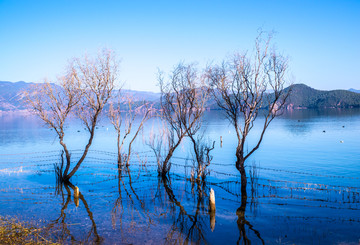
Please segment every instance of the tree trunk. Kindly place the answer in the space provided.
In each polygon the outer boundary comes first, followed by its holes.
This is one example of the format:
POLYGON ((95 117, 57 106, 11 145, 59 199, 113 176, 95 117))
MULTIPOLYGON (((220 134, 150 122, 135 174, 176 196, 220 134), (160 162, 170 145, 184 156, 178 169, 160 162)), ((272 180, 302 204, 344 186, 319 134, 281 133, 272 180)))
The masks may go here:
MULTIPOLYGON (((71 161, 71 155, 68 150, 66 145, 63 141, 63 138, 60 138, 60 143, 62 146, 64 150, 66 157, 66 166, 64 171, 64 175, 63 174, 62 172, 61 175, 64 176, 65 176, 65 173, 67 173, 70 167, 71 161)), ((59 170, 62 171, 62 169, 59 170)))
POLYGON ((165 159, 162 164, 161 173, 162 177, 164 178, 168 172, 168 163, 173 154, 174 151, 176 147, 172 147, 169 151, 165 159))
POLYGON ((120 131, 118 131, 117 140, 118 157, 118 165, 121 166, 122 164, 121 150, 120 139, 120 131))
POLYGON ((122 157, 120 152, 118 155, 118 166, 121 166, 122 164, 122 157))
POLYGON ((193 144, 193 147, 195 154, 196 159, 199 165, 201 165, 201 161, 197 146, 197 142, 196 141, 193 137, 194 136, 189 136, 189 137, 191 140, 193 144))
POLYGON ((161 172, 162 177, 165 177, 167 175, 168 171, 168 163, 173 154, 175 150, 178 146, 180 143, 182 138, 180 139, 179 139, 177 143, 172 147, 170 148, 168 153, 164 161, 163 160, 161 172))
POLYGON ((201 161, 200 156, 199 154, 196 140, 194 139, 192 135, 190 136, 189 134, 189 137, 191 140, 193 144, 193 148, 195 155, 198 166, 197 164, 197 170, 196 168, 197 175, 196 179, 197 183, 200 183, 200 177, 202 174, 203 163, 201 161))
POLYGON ((242 199, 246 199, 243 201, 246 201, 247 197, 247 193, 246 189, 247 185, 247 179, 246 175, 245 166, 244 167, 245 160, 241 151, 240 152, 238 148, 237 150, 236 155, 237 158, 236 165, 237 170, 240 172, 241 178, 241 191, 242 199))
POLYGON ((68 175, 65 171, 64 174, 64 180, 65 182, 69 182, 70 178, 74 175, 79 168, 81 164, 85 158, 92 143, 92 142, 94 135, 95 126, 93 126, 88 143, 86 146, 84 151, 83 154, 80 159, 76 165, 68 175))
POLYGON ((242 239, 243 241, 243 243, 246 244, 251 244, 251 243, 247 236, 246 231, 246 226, 247 222, 245 218, 246 204, 246 197, 243 196, 243 194, 242 192, 241 205, 236 211, 236 215, 238 216, 237 223, 237 224, 239 231, 239 238, 237 242, 238 245, 242 239))

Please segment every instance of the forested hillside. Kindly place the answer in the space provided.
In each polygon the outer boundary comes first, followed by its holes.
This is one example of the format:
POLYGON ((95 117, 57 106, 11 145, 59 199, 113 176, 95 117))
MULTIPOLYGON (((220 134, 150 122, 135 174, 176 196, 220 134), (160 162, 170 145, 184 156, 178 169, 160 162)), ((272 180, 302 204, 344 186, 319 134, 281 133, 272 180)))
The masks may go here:
POLYGON ((290 86, 292 92, 287 105, 288 108, 298 109, 303 108, 343 108, 360 107, 360 94, 353 92, 345 90, 339 90, 323 91, 314 89, 306 85, 302 84, 297 84, 290 86))

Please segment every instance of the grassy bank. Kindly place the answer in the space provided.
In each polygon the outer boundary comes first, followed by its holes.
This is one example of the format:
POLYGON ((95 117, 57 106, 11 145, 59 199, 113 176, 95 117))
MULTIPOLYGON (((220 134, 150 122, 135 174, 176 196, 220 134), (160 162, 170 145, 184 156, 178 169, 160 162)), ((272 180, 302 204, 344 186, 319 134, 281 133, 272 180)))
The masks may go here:
POLYGON ((42 244, 46 244, 50 245, 59 244, 52 242, 49 238, 49 233, 45 231, 45 229, 37 227, 28 223, 19 221, 15 218, 0 217, 0 244, 24 244, 29 245, 42 244))

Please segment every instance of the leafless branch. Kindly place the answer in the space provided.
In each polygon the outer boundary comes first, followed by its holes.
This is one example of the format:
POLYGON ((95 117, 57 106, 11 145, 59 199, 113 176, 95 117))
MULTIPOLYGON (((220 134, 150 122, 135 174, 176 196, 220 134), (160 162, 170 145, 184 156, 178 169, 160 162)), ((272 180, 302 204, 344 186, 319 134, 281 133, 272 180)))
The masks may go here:
POLYGON ((117 79, 118 63, 113 52, 105 49, 94 59, 86 57, 82 59, 76 58, 69 65, 65 75, 59 78, 57 82, 59 85, 46 81, 42 84, 36 85, 27 93, 27 100, 29 105, 33 112, 41 118, 50 128, 54 129, 65 152, 67 163, 61 177, 64 181, 68 181, 76 172, 85 158, 93 139, 96 127, 99 121, 104 107, 107 103, 111 96, 117 79), (82 155, 80 159, 70 172, 70 154, 64 141, 66 123, 70 115, 75 115, 83 122, 89 134, 89 138, 82 155))
POLYGON ((247 52, 240 54, 235 54, 232 58, 218 66, 208 67, 207 71, 208 83, 211 88, 212 95, 220 108, 224 110, 226 117, 234 127, 238 141, 236 152, 237 159, 236 166, 240 172, 242 177, 242 182, 246 189, 246 175, 244 165, 245 161, 258 149, 263 139, 266 130, 271 122, 276 116, 280 115, 291 90, 284 91, 284 85, 286 82, 286 74, 288 67, 288 59, 276 53, 275 50, 270 51, 270 45, 272 34, 268 35, 267 39, 263 38, 264 33, 261 32, 255 41, 255 53, 251 55, 247 52), (245 146, 247 137, 253 126, 255 121, 261 113, 264 113, 264 123, 256 144, 247 152, 245 152, 245 146), (267 89, 271 89, 271 93, 267 93, 267 89))
POLYGON ((146 121, 151 117, 152 107, 149 103, 144 102, 136 106, 133 98, 129 96, 123 97, 121 94, 120 90, 117 97, 117 101, 115 106, 111 103, 109 111, 109 116, 110 120, 114 127, 117 133, 118 164, 123 164, 123 159, 125 156, 125 162, 126 166, 129 166, 130 157, 131 153, 132 145, 139 133, 142 129, 146 121), (122 152, 125 141, 132 131, 135 119, 141 115, 141 117, 134 134, 130 140, 128 147, 127 155, 122 152), (125 108, 122 112, 122 104, 125 108))
MULTIPOLYGON (((209 93, 207 87, 203 83, 203 78, 197 74, 197 70, 193 64, 187 65, 180 63, 173 70, 168 79, 165 79, 162 73, 159 74, 159 80, 161 95, 160 101, 161 105, 162 119, 166 122, 170 135, 169 140, 173 140, 169 145, 168 152, 162 164, 164 165, 164 169, 169 169, 168 164, 175 150, 185 136, 193 137, 200 128, 201 126, 201 118, 204 112, 205 104, 208 98, 209 93)), ((168 172, 162 172, 161 175, 166 175, 168 172)))

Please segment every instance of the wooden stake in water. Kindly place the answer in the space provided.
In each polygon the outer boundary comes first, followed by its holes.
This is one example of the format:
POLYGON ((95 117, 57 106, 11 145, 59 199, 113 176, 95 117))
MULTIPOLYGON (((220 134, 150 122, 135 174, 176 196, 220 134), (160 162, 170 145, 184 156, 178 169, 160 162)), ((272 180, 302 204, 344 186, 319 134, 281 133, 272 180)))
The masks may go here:
POLYGON ((210 196, 209 200, 210 208, 210 212, 214 211, 216 210, 215 201, 215 194, 213 189, 211 187, 210 192, 210 196))
POLYGON ((77 198, 79 197, 79 188, 76 186, 75 185, 74 192, 74 197, 78 197, 77 198))
POLYGON ((210 209, 210 213, 209 211, 210 217, 210 225, 211 231, 213 231, 215 227, 215 212, 216 208, 215 203, 215 194, 213 189, 211 187, 210 192, 209 203, 210 209))
POLYGON ((79 205, 79 188, 76 186, 75 185, 74 192, 74 202, 77 208, 79 205))
POLYGON ((222 147, 223 143, 222 136, 220 136, 220 147, 222 147))

